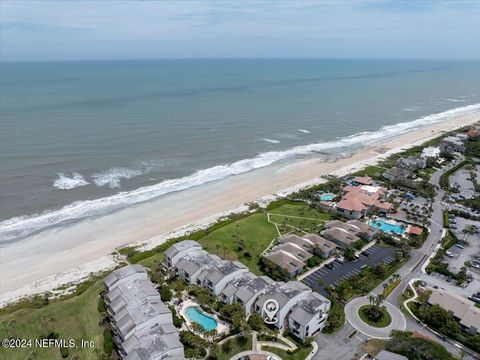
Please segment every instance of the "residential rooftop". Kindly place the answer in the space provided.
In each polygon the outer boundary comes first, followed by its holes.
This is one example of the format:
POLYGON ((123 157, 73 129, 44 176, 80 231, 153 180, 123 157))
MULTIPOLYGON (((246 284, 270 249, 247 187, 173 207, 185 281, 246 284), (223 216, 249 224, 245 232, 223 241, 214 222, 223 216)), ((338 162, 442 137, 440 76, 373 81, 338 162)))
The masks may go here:
POLYGON ((431 305, 436 304, 448 311, 452 312, 455 317, 459 320, 460 324, 468 328, 472 327, 472 326, 476 328, 478 333, 480 330, 480 309, 475 307, 475 303, 458 295, 435 289, 431 289, 432 293, 428 301, 431 305))

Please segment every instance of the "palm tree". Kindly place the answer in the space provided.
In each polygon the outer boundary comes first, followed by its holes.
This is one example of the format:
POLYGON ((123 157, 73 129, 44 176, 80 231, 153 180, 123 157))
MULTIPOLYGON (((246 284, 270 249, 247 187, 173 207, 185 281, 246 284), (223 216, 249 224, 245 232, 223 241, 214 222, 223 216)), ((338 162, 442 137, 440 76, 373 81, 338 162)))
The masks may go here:
POLYGON ((216 337, 218 332, 216 328, 211 330, 208 333, 209 336, 212 342, 214 342, 215 337, 216 337))
POLYGON ((250 335, 251 331, 251 327, 245 320, 242 324, 241 329, 242 329, 243 337, 246 339, 249 333, 250 335))
POLYGON ((230 340, 228 340, 222 343, 222 350, 223 352, 228 354, 229 353, 232 351, 232 345, 230 340))
POLYGON ((368 298, 370 306, 371 304, 372 306, 375 300, 375 297, 373 295, 369 295, 368 298))
POLYGON ((219 353, 220 353, 220 347, 217 341, 213 341, 213 342, 210 349, 210 354, 215 358, 217 358, 219 353))

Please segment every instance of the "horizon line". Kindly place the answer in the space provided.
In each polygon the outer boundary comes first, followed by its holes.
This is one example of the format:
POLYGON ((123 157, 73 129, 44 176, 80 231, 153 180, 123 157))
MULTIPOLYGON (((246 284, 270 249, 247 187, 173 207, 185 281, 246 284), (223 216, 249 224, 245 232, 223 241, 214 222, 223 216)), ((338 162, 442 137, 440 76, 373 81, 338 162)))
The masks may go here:
POLYGON ((60 59, 24 60, 20 59, 10 60, 6 60, 0 59, 0 63, 29 63, 52 62, 95 62, 124 61, 163 61, 168 60, 180 61, 197 60, 355 60, 376 61, 380 60, 385 61, 447 61, 470 62, 480 61, 480 58, 438 58, 392 57, 162 57, 157 58, 123 58, 75 59, 60 59))

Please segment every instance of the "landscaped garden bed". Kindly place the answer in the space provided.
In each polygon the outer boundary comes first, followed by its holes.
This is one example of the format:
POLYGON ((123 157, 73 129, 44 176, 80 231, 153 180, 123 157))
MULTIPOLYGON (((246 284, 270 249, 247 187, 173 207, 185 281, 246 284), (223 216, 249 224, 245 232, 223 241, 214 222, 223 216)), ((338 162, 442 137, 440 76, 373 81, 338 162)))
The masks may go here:
POLYGON ((388 312, 384 307, 378 307, 376 310, 375 305, 364 305, 359 308, 358 313, 361 319, 366 323, 371 326, 382 328, 390 325, 392 320, 391 316, 388 312))

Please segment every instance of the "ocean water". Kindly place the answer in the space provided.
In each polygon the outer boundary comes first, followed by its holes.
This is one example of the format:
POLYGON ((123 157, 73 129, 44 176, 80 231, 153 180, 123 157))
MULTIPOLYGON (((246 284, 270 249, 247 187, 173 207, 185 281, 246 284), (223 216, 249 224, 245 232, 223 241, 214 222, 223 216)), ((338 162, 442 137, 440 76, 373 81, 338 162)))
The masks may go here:
POLYGON ((349 154, 375 141, 480 109, 480 62, 340 60, 162 60, 154 61, 51 62, 35 63, 0 63, 0 244, 16 240, 49 227, 67 224, 87 217, 96 216, 208 182, 250 171, 284 160, 320 154, 332 157, 349 154))

